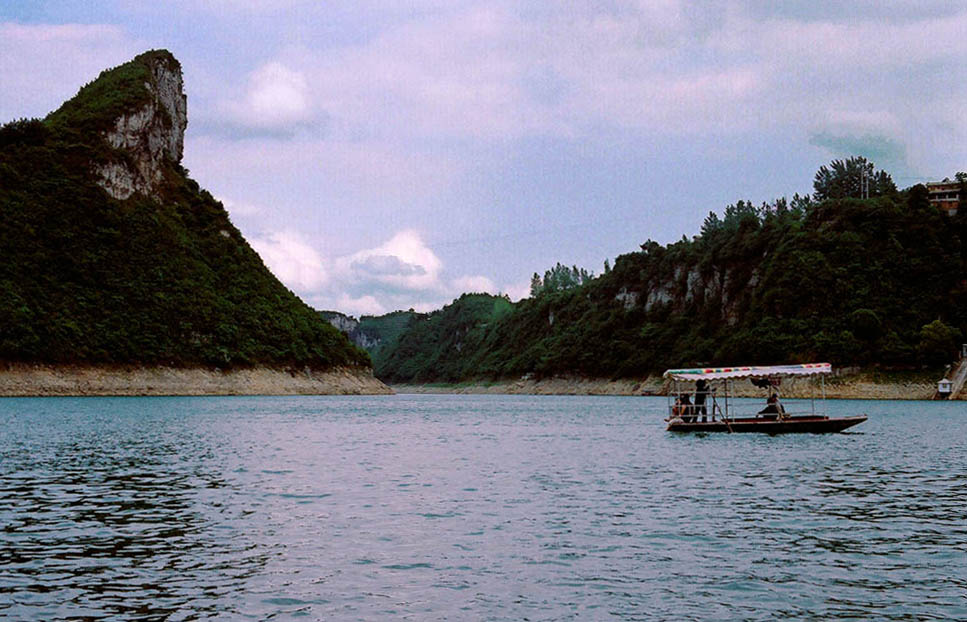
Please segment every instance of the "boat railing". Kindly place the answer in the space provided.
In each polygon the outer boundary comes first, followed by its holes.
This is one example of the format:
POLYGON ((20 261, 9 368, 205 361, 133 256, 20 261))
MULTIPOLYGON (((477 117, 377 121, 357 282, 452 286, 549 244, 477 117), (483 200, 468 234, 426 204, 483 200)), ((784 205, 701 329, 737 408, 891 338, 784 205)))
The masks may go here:
POLYGON ((677 401, 684 396, 690 396, 694 393, 677 384, 668 394, 668 419, 679 417, 688 422, 703 422, 703 418, 711 422, 756 418, 780 418, 814 416, 827 416, 825 409, 825 390, 818 404, 816 398, 786 398, 778 399, 778 388, 774 388, 782 413, 760 413, 763 403, 756 398, 736 398, 731 383, 726 383, 721 394, 712 387, 708 392, 706 403, 706 415, 701 414, 701 407, 691 402, 681 406, 677 401))

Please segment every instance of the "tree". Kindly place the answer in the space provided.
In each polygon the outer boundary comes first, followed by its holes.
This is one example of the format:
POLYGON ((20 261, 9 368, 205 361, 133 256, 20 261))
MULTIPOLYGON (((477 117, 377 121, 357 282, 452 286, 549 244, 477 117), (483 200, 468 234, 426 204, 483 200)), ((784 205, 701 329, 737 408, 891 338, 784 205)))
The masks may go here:
POLYGON ((795 193, 790 203, 790 211, 795 213, 801 215, 808 211, 812 204, 812 199, 809 195, 801 196, 797 193, 795 193))
POLYGON ((919 351, 925 362, 935 364, 947 362, 952 358, 956 350, 956 344, 961 332, 938 319, 921 327, 920 336, 919 351))
POLYGON ((530 297, 535 297, 539 295, 543 289, 543 284, 540 276, 535 272, 531 278, 530 289, 530 297))
MULTIPOLYGON (((589 281, 594 276, 585 269, 576 266, 570 267, 565 266, 558 262, 554 267, 544 273, 543 282, 538 293, 549 292, 565 291, 582 285, 589 281)), ((535 274, 531 284, 532 290, 540 277, 535 274)))
POLYGON ((701 230, 701 235, 704 237, 710 237, 723 228, 723 223, 714 211, 710 211, 704 220, 701 230))
POLYGON ((873 163, 860 156, 856 156, 843 160, 833 160, 828 167, 823 164, 814 176, 814 198, 818 201, 829 199, 856 198, 869 198, 883 195, 896 193, 897 189, 890 175, 884 171, 876 171, 873 163), (864 184, 867 189, 867 196, 864 197, 864 184))
POLYGON ((881 336, 882 332, 882 323, 879 317, 873 310, 862 308, 851 313, 850 320, 853 334, 860 339, 867 342, 873 342, 881 336))
POLYGON ((929 195, 929 191, 925 185, 921 184, 916 184, 909 189, 907 195, 907 203, 908 207, 911 211, 918 210, 924 210, 930 208, 929 195))
POLYGON ((956 181, 959 182, 958 214, 967 212, 967 173, 963 172, 958 172, 955 176, 956 181))

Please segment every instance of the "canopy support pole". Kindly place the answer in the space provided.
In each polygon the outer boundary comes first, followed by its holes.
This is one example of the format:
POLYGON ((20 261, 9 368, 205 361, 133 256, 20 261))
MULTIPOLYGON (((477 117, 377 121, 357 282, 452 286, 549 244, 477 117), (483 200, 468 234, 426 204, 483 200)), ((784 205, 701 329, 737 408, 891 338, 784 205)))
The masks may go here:
POLYGON ((823 415, 828 415, 828 411, 826 405, 825 377, 826 376, 820 376, 821 378, 822 403, 823 405, 823 415))

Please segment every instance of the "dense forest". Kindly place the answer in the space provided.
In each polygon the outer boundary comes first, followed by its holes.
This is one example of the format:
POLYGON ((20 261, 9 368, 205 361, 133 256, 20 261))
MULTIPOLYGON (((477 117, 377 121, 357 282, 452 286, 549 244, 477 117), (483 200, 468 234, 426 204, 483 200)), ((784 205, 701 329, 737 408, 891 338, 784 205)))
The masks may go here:
POLYGON ((427 382, 434 381, 451 382, 478 376, 477 370, 473 368, 479 353, 486 348, 487 337, 500 320, 513 313, 513 305, 507 298, 485 294, 465 294, 451 304, 438 311, 426 314, 416 314, 410 319, 405 331, 376 357, 377 369, 394 370, 386 375, 396 381, 410 381, 427 382))
POLYGON ((78 96, 44 119, 18 120, 0 127, 0 351, 0 360, 33 362, 234 366, 270 365, 324 368, 339 365, 369 365, 369 358, 277 280, 231 223, 223 206, 194 182, 177 162, 168 161, 158 198, 136 194, 124 201, 111 198, 97 182, 93 170, 97 162, 131 157, 107 144, 102 133, 116 117, 151 97, 144 84, 152 78, 146 64, 162 52, 151 52, 108 72, 81 90, 78 96))
MULTIPOLYGON (((899 192, 888 175, 857 157, 819 169, 813 195, 756 206, 743 200, 727 207, 722 216, 710 212, 697 236, 666 245, 647 240, 638 251, 621 256, 597 278, 581 279, 581 272, 559 266, 545 275, 556 275, 550 288, 535 273, 531 296, 495 315, 488 315, 479 296, 465 296, 442 310, 414 319, 391 351, 384 352, 376 368, 377 375, 389 382, 422 382, 574 374, 598 377, 632 377, 693 364, 777 363, 827 360, 835 364, 903 368, 941 364, 953 358, 967 325, 967 205, 951 217, 929 204, 927 190, 922 184, 899 192)), ((962 200, 967 196, 967 176, 960 174, 962 200)))

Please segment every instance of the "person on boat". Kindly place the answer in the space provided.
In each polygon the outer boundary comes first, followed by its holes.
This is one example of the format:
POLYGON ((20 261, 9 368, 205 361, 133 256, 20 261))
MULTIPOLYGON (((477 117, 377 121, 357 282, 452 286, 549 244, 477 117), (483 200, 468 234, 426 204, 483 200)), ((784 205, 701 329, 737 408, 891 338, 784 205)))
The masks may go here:
POLYGON ((779 402, 777 393, 772 392, 767 399, 767 403, 765 408, 758 413, 762 415, 775 415, 777 416, 785 414, 784 408, 779 402))
POLYGON ((696 418, 694 407, 688 394, 687 393, 680 396, 680 407, 682 411, 682 419, 686 422, 694 422, 696 418))
POLYGON ((696 383, 695 389, 694 406, 694 410, 696 417, 701 413, 702 423, 707 422, 707 409, 705 404, 709 391, 708 383, 703 379, 699 379, 696 383))
POLYGON ((677 397, 671 410, 671 419, 678 418, 684 421, 683 417, 685 413, 685 409, 681 401, 681 397, 677 397))

